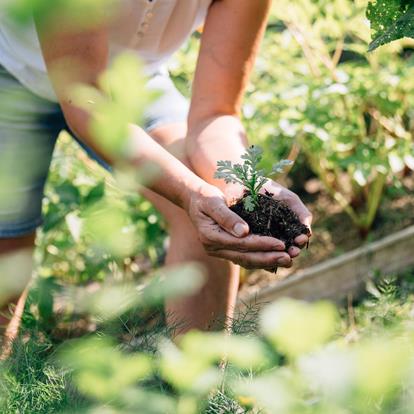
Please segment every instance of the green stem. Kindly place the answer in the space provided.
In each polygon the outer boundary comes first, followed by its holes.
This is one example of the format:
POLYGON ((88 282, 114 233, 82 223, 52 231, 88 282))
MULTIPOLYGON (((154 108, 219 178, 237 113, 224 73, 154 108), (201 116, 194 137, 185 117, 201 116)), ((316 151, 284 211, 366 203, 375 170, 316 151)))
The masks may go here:
MULTIPOLYGON (((335 199, 344 210, 348 214, 355 225, 360 226, 360 219, 357 214, 351 206, 346 198, 342 194, 331 187, 328 181, 325 176, 325 172, 321 170, 319 163, 320 163, 319 158, 314 159, 312 155, 311 151, 305 151, 312 167, 312 168, 316 173, 324 185, 329 194, 335 199)), ((305 148, 305 146, 302 147, 305 148)))
POLYGON ((385 186, 386 178, 385 174, 378 173, 378 175, 372 184, 372 188, 368 195, 368 200, 367 204, 368 204, 367 212, 362 224, 365 230, 369 230, 374 220, 379 207, 380 202, 383 191, 385 186))

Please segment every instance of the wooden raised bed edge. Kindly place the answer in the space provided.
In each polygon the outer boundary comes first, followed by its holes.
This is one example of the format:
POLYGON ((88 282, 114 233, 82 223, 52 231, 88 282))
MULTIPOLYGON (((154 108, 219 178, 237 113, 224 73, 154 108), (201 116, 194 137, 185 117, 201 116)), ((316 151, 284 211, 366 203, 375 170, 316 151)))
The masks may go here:
POLYGON ((414 265, 414 224, 412 226, 381 239, 363 246, 332 259, 327 260, 311 267, 298 272, 280 281, 276 281, 252 294, 239 297, 239 306, 264 303, 283 297, 287 297, 311 301, 322 299, 328 299, 338 302, 345 298, 349 293, 356 295, 362 292, 367 279, 373 276, 374 271, 384 275, 387 273, 400 272, 414 265))

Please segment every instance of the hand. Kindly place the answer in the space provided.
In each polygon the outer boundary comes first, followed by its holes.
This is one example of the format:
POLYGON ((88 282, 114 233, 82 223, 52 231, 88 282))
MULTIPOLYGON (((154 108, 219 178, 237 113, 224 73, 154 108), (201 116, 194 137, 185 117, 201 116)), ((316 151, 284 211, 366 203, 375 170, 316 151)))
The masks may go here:
POLYGON ((246 222, 228 208, 224 194, 217 188, 206 183, 191 195, 187 211, 198 232, 199 238, 208 254, 215 257, 229 260, 246 268, 256 268, 273 269, 277 267, 291 267, 291 257, 284 251, 285 247, 284 243, 276 238, 254 235, 249 235, 249 228, 246 222))
MULTIPOLYGON (((269 180, 262 189, 261 192, 267 191, 273 194, 273 197, 278 200, 284 201, 297 215, 300 221, 308 227, 311 232, 312 215, 296 194, 279 184, 271 180, 269 180)), ((291 258, 298 256, 301 248, 302 248, 308 244, 310 236, 303 234, 296 237, 295 242, 297 246, 291 246, 288 251, 291 258)))
MULTIPOLYGON (((312 215, 296 194, 279 184, 271 180, 269 180, 263 187, 261 191, 263 193, 267 191, 273 194, 274 198, 285 202, 298 216, 300 221, 308 227, 311 232, 312 215)), ((294 239, 297 246, 291 246, 288 251, 289 256, 292 258, 297 257, 300 253, 300 249, 307 245, 310 236, 303 234, 294 239)), ((228 184, 224 190, 226 195, 229 200, 234 201, 240 198, 244 191, 242 186, 235 184, 228 184)))

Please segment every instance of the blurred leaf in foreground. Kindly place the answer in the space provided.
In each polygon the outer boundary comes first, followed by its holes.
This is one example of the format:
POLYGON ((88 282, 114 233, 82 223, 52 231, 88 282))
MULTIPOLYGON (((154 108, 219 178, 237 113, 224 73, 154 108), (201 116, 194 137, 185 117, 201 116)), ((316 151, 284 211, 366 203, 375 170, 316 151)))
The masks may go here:
POLYGON ((130 124, 133 123, 138 125, 142 124, 144 109, 158 94, 146 88, 146 81, 139 60, 135 54, 126 52, 117 56, 106 71, 102 74, 98 81, 98 89, 88 85, 78 85, 71 94, 72 101, 92 115, 90 126, 91 132, 96 139, 95 143, 103 152, 120 161, 131 156, 136 156, 140 148, 135 148, 136 144, 129 139, 130 133, 130 124))
POLYGON ((263 333, 267 336, 276 348, 276 349, 293 358, 305 353, 312 351, 327 341, 334 334, 338 317, 336 309, 333 304, 326 302, 321 302, 313 304, 287 299, 283 299, 270 305, 263 310, 261 317, 261 325, 263 333))
POLYGON ((84 213, 82 230, 84 234, 88 236, 95 248, 104 253, 108 253, 118 257, 125 257, 133 254, 139 244, 139 236, 136 232, 134 227, 131 222, 130 218, 116 201, 110 201, 106 199, 94 205, 84 213))
POLYGON ((66 344, 62 347, 59 353, 58 359, 61 364, 72 371, 74 380, 80 391, 87 396, 95 398, 99 400, 110 400, 118 397, 129 387, 150 375, 152 371, 151 361, 149 357, 145 355, 136 353, 130 355, 123 353, 114 346, 107 338, 94 338, 77 340, 66 344))
POLYGON ((2 0, 0 7, 0 12, 4 12, 17 23, 23 25, 30 22, 34 14, 40 17, 41 24, 47 24, 55 19, 57 15, 66 17, 66 22, 70 22, 71 26, 86 27, 91 27, 96 24, 102 23, 108 19, 114 11, 114 7, 118 4, 118 0, 2 0))
MULTIPOLYGON (((200 289, 204 281, 203 273, 197 265, 188 264, 180 266, 164 268, 158 270, 146 278, 146 282, 140 284, 129 282, 108 282, 100 286, 98 290, 92 293, 84 288, 70 288, 66 289, 66 296, 71 297, 78 311, 87 312, 100 319, 107 320, 115 318, 132 309, 137 308, 157 306, 161 305, 167 300, 175 299, 193 294, 200 289)), ((180 324, 186 321, 179 321, 180 324)))

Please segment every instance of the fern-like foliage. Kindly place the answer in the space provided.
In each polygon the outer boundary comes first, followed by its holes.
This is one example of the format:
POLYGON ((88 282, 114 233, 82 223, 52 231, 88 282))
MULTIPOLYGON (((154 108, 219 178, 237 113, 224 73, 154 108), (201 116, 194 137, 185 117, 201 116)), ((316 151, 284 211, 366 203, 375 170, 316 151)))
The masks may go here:
POLYGON ((369 51, 373 50, 392 41, 406 37, 414 38, 414 0, 373 0, 368 4, 367 11, 367 17, 370 21, 373 40, 369 47, 369 51))
MULTIPOLYGON (((262 159, 263 151, 259 146, 251 145, 241 157, 244 163, 233 163, 227 160, 217 162, 217 170, 214 177, 218 179, 223 179, 227 183, 233 183, 240 184, 246 188, 249 194, 243 198, 244 207, 246 211, 254 211, 258 204, 258 196, 259 192, 263 186, 268 180, 265 175, 265 171, 259 168, 259 164, 262 159)), ((285 167, 292 164, 293 162, 289 160, 282 160, 274 165, 272 169, 272 173, 282 173, 285 167)))

